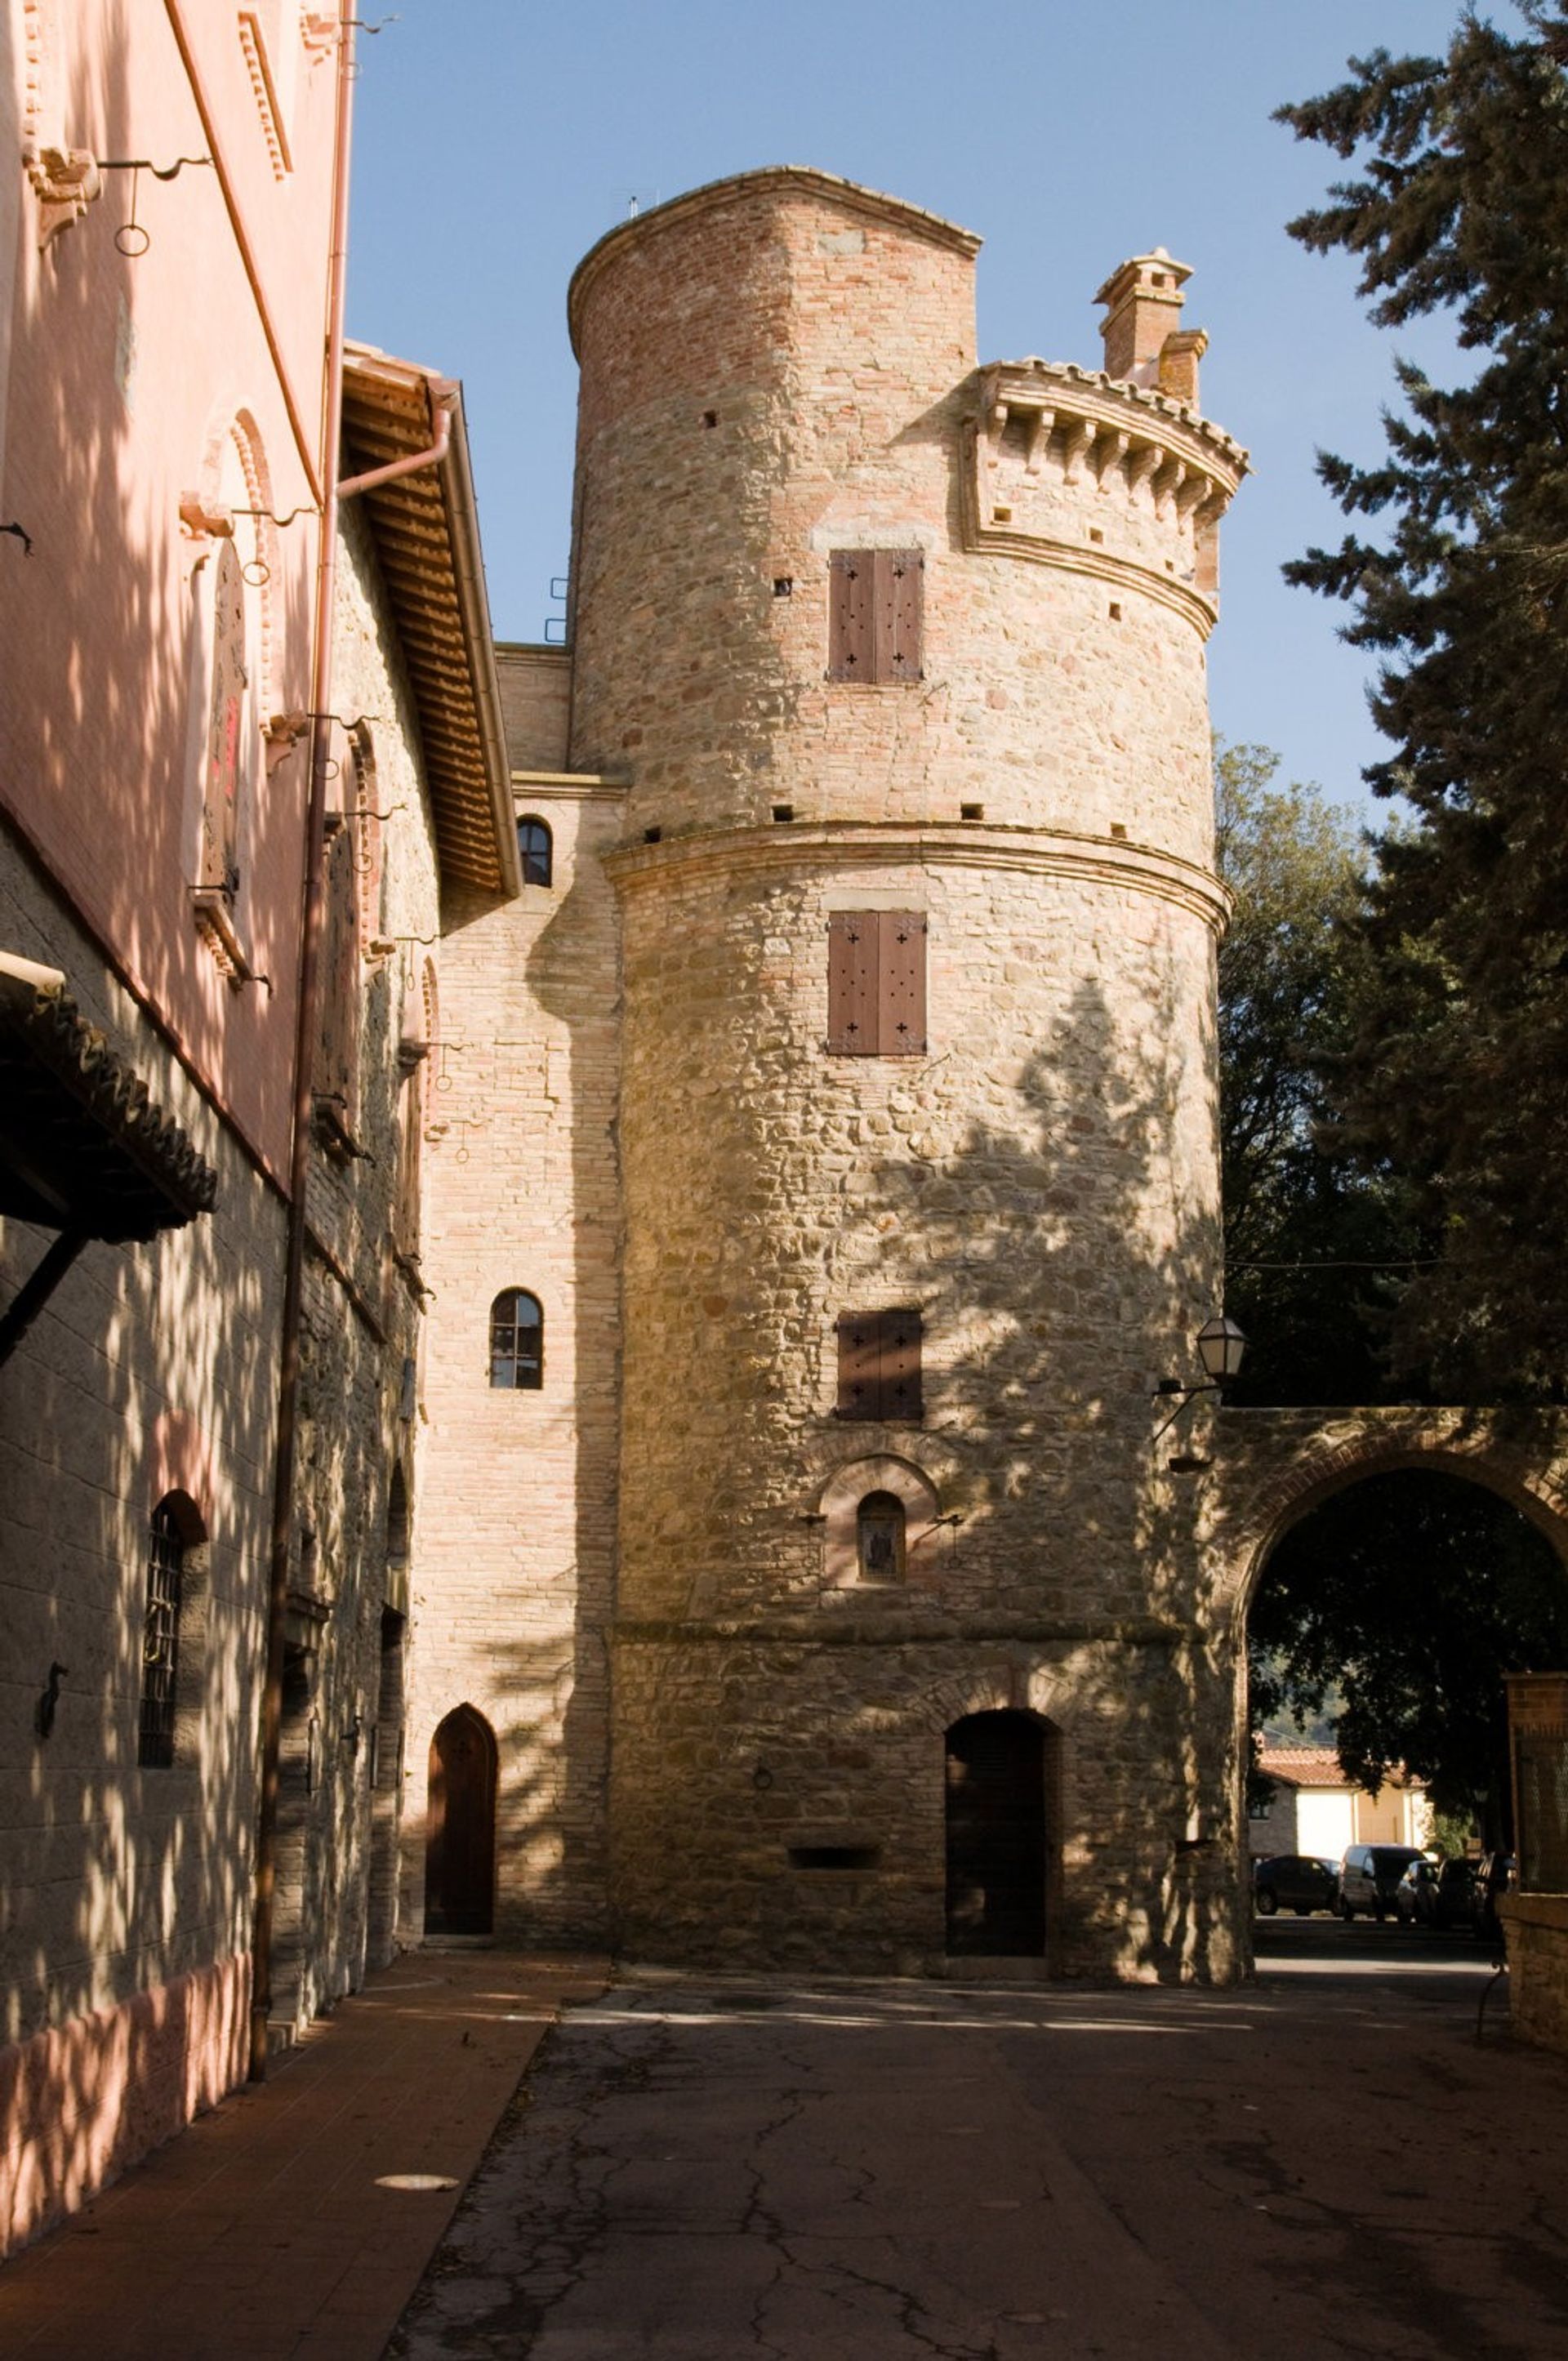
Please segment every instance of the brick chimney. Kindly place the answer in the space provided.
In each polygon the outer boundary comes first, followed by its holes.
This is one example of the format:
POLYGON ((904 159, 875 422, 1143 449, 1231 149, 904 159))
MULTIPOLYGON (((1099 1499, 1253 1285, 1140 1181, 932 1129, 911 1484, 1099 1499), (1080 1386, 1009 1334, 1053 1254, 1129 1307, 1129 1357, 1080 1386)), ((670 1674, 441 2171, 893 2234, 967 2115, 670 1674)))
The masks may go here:
MULTIPOLYGON (((1110 377, 1146 387, 1161 387, 1160 354, 1179 327, 1183 285, 1190 275, 1190 268, 1174 260, 1163 247, 1124 262, 1107 280, 1094 299, 1108 307, 1102 329, 1104 344, 1104 368, 1110 377)), ((1193 404, 1196 400, 1196 355, 1190 355, 1190 338, 1183 339, 1190 357, 1181 357, 1180 367, 1191 378, 1193 404)))

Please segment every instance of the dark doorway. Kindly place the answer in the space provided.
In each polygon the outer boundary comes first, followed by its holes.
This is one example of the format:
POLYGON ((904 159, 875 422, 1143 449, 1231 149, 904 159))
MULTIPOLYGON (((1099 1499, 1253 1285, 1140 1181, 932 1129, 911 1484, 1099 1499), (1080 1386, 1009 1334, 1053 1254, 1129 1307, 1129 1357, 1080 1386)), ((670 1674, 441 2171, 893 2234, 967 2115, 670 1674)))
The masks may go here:
POLYGON ((402 1789, 405 1656, 405 1618, 392 1609, 382 1609, 378 1710, 370 1735, 369 1779, 371 1824, 367 1867, 367 1942, 369 1964, 385 1965, 394 1954, 398 1908, 399 1810, 402 1789))
POLYGON ((493 1930, 497 1746, 488 1723, 473 1708, 464 1704, 441 1722, 432 1741, 429 1770, 426 1870, 425 1933, 485 1936, 493 1930))
POLYGON ((1047 1820, 1047 1730, 1036 1717, 1020 1711, 993 1711, 969 1716, 950 1728, 946 1738, 947 1945, 948 1954, 1042 1957, 1046 1947, 1047 1820))

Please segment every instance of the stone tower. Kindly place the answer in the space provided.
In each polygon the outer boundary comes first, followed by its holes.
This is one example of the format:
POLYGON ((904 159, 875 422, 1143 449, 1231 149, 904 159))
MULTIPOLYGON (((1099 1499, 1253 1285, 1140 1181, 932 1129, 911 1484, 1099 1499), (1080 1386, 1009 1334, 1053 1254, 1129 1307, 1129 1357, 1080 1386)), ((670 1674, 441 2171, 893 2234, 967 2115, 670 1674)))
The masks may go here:
POLYGON ((1103 289, 1108 372, 1030 359, 976 368, 972 236, 923 211, 815 171, 778 168, 706 187, 612 231, 579 267, 569 304, 582 378, 573 580, 571 769, 629 780, 623 843, 607 856, 623 928, 623 1381, 610 1807, 611 1888, 622 1940, 639 1954, 907 1968, 1010 1954, 1054 1971, 1227 1972, 1230 1766, 1197 1727, 1193 1493, 1154 1439, 1153 1383, 1194 1375, 1191 1337, 1220 1303, 1213 958, 1225 900, 1215 880, 1204 641, 1215 617, 1215 532, 1245 456, 1197 410, 1201 335, 1179 329, 1183 269, 1160 251, 1124 264, 1103 289))

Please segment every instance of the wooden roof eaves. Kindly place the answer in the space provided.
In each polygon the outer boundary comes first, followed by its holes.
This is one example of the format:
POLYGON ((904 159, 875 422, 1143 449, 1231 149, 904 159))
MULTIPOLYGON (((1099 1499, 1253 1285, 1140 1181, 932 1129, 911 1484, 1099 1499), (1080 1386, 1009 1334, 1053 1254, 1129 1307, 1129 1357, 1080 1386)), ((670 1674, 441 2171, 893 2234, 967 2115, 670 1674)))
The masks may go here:
MULTIPOLYGON (((447 454, 438 465, 365 492, 365 505, 392 608, 421 726, 440 864, 455 878, 512 896, 521 890, 521 871, 461 391, 455 400, 447 454)), ((434 383, 431 372, 352 343, 345 350, 345 434, 371 466, 422 452, 433 440, 434 383)))

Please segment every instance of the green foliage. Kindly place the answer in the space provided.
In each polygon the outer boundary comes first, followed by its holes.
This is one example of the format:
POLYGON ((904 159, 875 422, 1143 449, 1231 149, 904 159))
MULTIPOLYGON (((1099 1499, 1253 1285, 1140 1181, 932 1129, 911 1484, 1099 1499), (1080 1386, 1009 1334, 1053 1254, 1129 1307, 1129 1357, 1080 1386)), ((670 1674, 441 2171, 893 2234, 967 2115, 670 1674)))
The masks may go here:
POLYGON ((1343 636, 1383 658, 1372 707, 1394 752, 1366 774, 1378 792, 1408 797, 1414 824, 1382 838, 1363 926, 1372 958, 1344 1066, 1343 1145, 1368 1174, 1402 1172, 1438 1259, 1403 1291, 1393 1328, 1397 1362, 1460 1397, 1563 1399, 1568 1392, 1568 1272, 1562 1174, 1568 1170, 1568 839, 1562 810, 1568 756, 1568 0, 1521 5, 1515 35, 1465 11, 1443 56, 1352 60, 1352 79, 1321 98, 1280 110, 1285 122, 1361 168, 1290 229, 1308 247, 1354 254, 1373 319, 1387 326, 1442 313, 1475 363, 1463 380, 1441 387, 1408 361, 1395 364, 1402 407, 1384 418, 1384 456, 1371 467, 1325 454, 1320 473, 1349 519, 1380 519, 1379 537, 1353 529, 1334 550, 1312 549, 1287 575, 1353 609, 1343 636))
POLYGON ((1366 988, 1367 950, 1354 925, 1365 888, 1362 850, 1351 819, 1309 787, 1275 785, 1278 756, 1258 745, 1218 745, 1215 763, 1218 867, 1235 901, 1219 958, 1222 1162, 1227 1256, 1227 1307, 1249 1335, 1249 1355, 1230 1398, 1236 1402, 1376 1402, 1388 1389, 1382 1358, 1389 1313, 1413 1237, 1401 1193, 1388 1176, 1362 1168, 1338 1145, 1333 1077, 1354 1038, 1359 1000, 1366 988))
POLYGON ((1551 1547, 1521 1514, 1487 1491, 1455 1477, 1411 1470, 1370 1478, 1335 1496, 1288 1532, 1272 1554, 1248 1622, 1253 1720, 1257 1725, 1283 1712, 1314 1715, 1337 1687, 1341 1701, 1335 1741, 1346 1773, 1374 1791, 1399 1763, 1426 1786, 1438 1811, 1474 1819, 1499 1841, 1508 1779, 1503 1674, 1568 1663, 1568 1584, 1551 1547))

